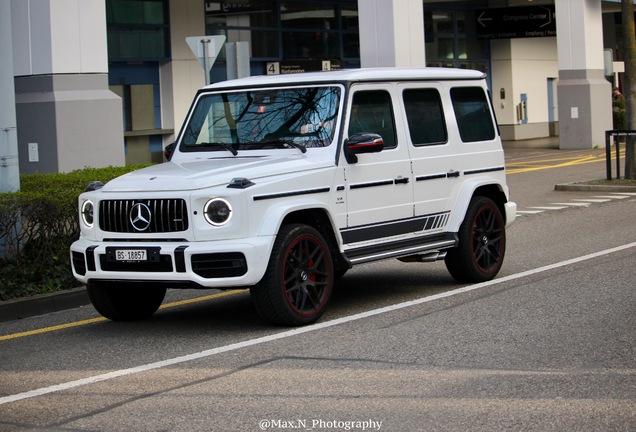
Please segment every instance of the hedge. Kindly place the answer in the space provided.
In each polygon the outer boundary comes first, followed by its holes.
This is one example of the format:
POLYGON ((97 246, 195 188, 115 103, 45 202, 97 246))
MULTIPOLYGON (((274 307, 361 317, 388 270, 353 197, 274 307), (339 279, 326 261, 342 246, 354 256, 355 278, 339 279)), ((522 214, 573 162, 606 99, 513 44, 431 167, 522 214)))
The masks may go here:
POLYGON ((77 196, 84 191, 89 181, 97 180, 104 183, 118 176, 140 168, 145 165, 131 165, 123 167, 88 168, 67 173, 21 175, 21 190, 13 193, 0 193, 0 301, 43 293, 47 293, 80 286, 72 275, 69 256, 69 246, 79 235, 77 196))

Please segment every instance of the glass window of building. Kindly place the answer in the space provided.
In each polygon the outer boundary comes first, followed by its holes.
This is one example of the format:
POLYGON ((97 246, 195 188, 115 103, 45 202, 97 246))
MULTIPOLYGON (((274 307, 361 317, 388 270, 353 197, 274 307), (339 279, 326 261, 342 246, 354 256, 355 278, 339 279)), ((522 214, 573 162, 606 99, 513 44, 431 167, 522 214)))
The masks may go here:
POLYGON ((167 1, 163 0, 106 0, 108 51, 109 61, 118 61, 168 60, 170 56, 167 1))
POLYGON ((475 15, 474 10, 442 9, 434 9, 424 8, 425 47, 428 66, 436 66, 476 69, 487 73, 488 67, 488 45, 486 41, 476 40, 475 15))
MULTIPOLYGON (((231 2, 219 0, 205 2, 206 35, 225 35, 228 42, 249 42, 252 58, 279 58, 279 48, 276 0, 265 0, 243 3, 235 1, 231 2)), ((224 58, 226 53, 222 50, 218 57, 224 58)))
MULTIPOLYGON (((221 0, 205 0, 206 34, 215 35, 225 35, 228 42, 248 42, 250 46, 251 58, 256 61, 294 59, 352 59, 359 61, 359 46, 357 0, 308 1, 304 0, 266 0, 255 2, 241 2, 221 0)), ((225 55, 222 50, 220 56, 221 60, 225 55)))

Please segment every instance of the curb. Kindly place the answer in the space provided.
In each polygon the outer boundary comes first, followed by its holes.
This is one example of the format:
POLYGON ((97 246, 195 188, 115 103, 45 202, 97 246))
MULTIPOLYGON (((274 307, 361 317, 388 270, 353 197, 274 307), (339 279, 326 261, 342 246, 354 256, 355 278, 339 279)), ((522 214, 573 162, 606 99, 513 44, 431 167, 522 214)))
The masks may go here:
POLYGON ((82 287, 48 294, 38 295, 30 297, 14 299, 0 302, 0 323, 55 312, 71 309, 90 304, 90 300, 87 293, 86 287, 82 287))
POLYGON ((595 185, 580 183, 568 183, 566 184, 557 184, 554 189, 557 191, 582 191, 611 192, 636 192, 636 186, 622 185, 595 185))

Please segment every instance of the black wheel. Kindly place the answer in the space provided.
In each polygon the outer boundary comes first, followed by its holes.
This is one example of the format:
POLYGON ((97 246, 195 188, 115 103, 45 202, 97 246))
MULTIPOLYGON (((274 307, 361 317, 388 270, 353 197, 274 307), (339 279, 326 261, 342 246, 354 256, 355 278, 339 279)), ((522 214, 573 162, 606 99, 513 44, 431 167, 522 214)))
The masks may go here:
POLYGON ((331 296, 334 278, 333 264, 328 245, 320 233, 310 226, 299 224, 290 224, 282 227, 276 239, 266 272, 262 280, 250 290, 253 303, 261 317, 275 325, 297 326, 315 322, 322 315, 331 296))
POLYGON ((502 265, 505 253, 506 242, 505 231, 505 224, 501 212, 495 203, 490 198, 477 196, 471 201, 464 220, 461 225, 458 233, 459 243, 457 247, 449 250, 445 260, 446 267, 452 276, 459 282, 481 282, 493 279, 499 271, 502 265))
POLYGON ((89 284, 87 288, 88 294, 91 301, 96 310, 103 316, 114 321, 133 321, 146 319, 150 317, 157 311, 164 299, 166 292, 166 288, 158 288, 135 284, 119 283, 113 283, 109 284, 89 284))

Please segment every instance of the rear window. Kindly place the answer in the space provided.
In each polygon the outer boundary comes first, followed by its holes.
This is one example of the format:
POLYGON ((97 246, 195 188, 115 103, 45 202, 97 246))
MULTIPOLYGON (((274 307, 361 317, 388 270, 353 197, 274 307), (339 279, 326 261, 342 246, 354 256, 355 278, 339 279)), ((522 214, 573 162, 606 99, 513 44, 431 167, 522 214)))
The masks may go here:
POLYGON ((495 128, 493 122, 489 103, 483 88, 479 87, 457 87, 451 89, 451 98, 454 111, 458 124, 460 135, 463 142, 468 142, 487 141, 495 138, 495 128))
POLYGON ((442 144, 447 142, 447 133, 440 96, 438 91, 434 89, 411 89, 403 91, 403 98, 411 141, 416 146, 420 146, 436 144, 442 144))

